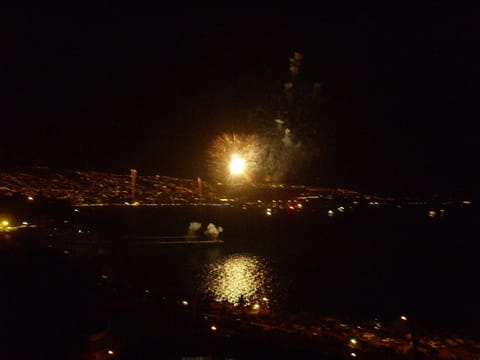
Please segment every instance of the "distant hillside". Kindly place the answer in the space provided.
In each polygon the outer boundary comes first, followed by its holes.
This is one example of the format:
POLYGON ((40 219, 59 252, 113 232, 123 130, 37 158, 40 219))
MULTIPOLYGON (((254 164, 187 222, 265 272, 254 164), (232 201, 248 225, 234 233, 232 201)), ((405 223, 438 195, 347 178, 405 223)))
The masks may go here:
MULTIPOLYGON (((92 171, 56 172, 46 168, 35 168, 28 171, 10 172, 0 172, 0 195, 19 194, 34 197, 41 195, 50 198, 67 200, 74 204, 93 204, 97 203, 110 204, 132 202, 131 192, 132 194, 131 178, 129 174, 123 175, 92 171)), ((196 180, 156 175, 157 176, 145 176, 137 175, 135 189, 135 201, 142 203, 165 203, 195 201, 199 196, 199 188, 196 180)), ((203 196, 209 196, 211 191, 208 184, 202 184, 203 196)))
POLYGON ((143 205, 182 204, 210 204, 217 203, 257 204, 258 202, 274 204, 275 200, 282 201, 309 199, 313 201, 317 199, 323 202, 349 199, 350 201, 359 200, 370 202, 374 200, 393 202, 394 198, 383 198, 375 195, 363 194, 345 189, 336 189, 303 185, 267 184, 251 184, 240 186, 231 186, 219 184, 213 186, 205 182, 199 184, 196 180, 157 175, 151 176, 136 175, 134 200, 132 197, 132 180, 130 174, 116 174, 94 171, 54 171, 48 168, 37 168, 24 169, 20 171, 0 172, 0 196, 20 195, 33 198, 40 197, 58 200, 64 200, 74 205, 112 205, 136 202, 143 205))

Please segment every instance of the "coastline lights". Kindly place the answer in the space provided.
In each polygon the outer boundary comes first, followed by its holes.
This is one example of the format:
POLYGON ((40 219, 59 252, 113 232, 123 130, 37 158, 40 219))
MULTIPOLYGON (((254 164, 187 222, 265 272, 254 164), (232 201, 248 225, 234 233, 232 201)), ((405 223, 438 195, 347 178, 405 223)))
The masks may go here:
POLYGON ((230 173, 232 176, 239 175, 243 174, 245 172, 246 168, 246 162, 245 158, 242 157, 237 154, 233 154, 230 161, 229 166, 230 173))

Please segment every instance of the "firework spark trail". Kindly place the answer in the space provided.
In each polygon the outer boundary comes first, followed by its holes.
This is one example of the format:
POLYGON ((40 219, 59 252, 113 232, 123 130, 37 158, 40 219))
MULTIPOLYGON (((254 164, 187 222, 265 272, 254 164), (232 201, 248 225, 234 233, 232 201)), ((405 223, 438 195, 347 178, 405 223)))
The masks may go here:
POLYGON ((213 169, 216 178, 227 183, 232 182, 232 175, 231 162, 233 158, 240 159, 243 161, 241 175, 245 181, 251 181, 257 174, 259 170, 259 165, 263 157, 262 152, 263 151, 259 137, 255 135, 237 134, 230 134, 224 133, 216 138, 211 148, 210 155, 210 164, 213 169))

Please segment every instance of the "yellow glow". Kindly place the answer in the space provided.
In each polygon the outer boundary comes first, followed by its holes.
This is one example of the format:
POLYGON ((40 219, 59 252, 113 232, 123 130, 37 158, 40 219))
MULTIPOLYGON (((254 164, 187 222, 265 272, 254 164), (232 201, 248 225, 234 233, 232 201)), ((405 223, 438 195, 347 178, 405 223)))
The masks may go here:
POLYGON ((32 196, 28 196, 28 198, 26 198, 30 201, 33 201, 34 200, 32 196))
POLYGON ((240 175, 244 173, 246 168, 246 160, 242 157, 237 154, 233 154, 230 161, 229 168, 231 175, 240 175))
POLYGON ((189 305, 188 301, 184 300, 182 300, 182 305, 187 306, 189 305))
POLYGON ((407 319, 407 317, 403 315, 400 317, 401 320, 406 321, 407 319))
POLYGON ((254 304, 253 307, 254 310, 259 310, 260 309, 260 305, 258 304, 254 304))
POLYGON ((264 145, 256 135, 241 134, 235 133, 229 134, 225 133, 216 137, 212 143, 209 153, 209 162, 216 176, 220 178, 216 179, 227 184, 234 182, 238 183, 243 181, 250 182, 258 175, 260 175, 260 163, 264 153, 264 145))
POLYGON ((110 355, 114 355, 114 351, 110 350, 109 350, 106 352, 110 355))
POLYGON ((213 325, 209 328, 213 331, 216 331, 217 329, 218 328, 214 325, 213 325))
MULTIPOLYGON (((243 306, 255 306, 252 304, 259 304, 263 298, 267 299, 271 291, 271 277, 265 262, 260 258, 246 254, 233 254, 219 261, 218 263, 211 265, 205 281, 205 291, 213 296, 216 301, 221 302, 226 301, 236 306, 243 302, 243 306)), ((264 307, 269 306, 265 300, 264 307)))
POLYGON ((356 343, 357 345, 357 340, 355 338, 351 338, 350 341, 350 343, 355 345, 356 343))
POLYGON ((2 226, 6 226, 4 227, 9 226, 9 221, 7 220, 3 220, 2 222, 2 226))
POLYGON ((357 357, 356 353, 352 352, 350 355, 353 357, 357 357))

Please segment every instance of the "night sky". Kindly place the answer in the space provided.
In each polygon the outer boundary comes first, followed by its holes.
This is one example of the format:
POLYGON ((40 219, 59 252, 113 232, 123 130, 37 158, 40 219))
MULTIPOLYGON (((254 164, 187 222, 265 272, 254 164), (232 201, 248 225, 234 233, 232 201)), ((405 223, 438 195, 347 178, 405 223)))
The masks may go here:
POLYGON ((165 9, 98 8, 92 9, 3 9, 0 26, 1 59, 0 64, 1 113, 2 125, 0 167, 6 169, 22 166, 40 165, 60 169, 87 169, 128 173, 131 168, 137 168, 140 174, 159 174, 195 178, 200 175, 208 178, 207 159, 208 149, 215 136, 224 131, 253 131, 247 119, 252 110, 267 105, 289 79, 289 59, 296 50, 304 55, 298 78, 306 83, 321 82, 325 107, 313 121, 321 132, 321 155, 309 168, 311 181, 321 185, 351 188, 355 190, 397 194, 478 195, 479 178, 476 174, 478 138, 475 126, 477 121, 478 35, 475 12, 451 2, 434 2, 424 7, 332 7, 315 9, 293 8, 165 9))

